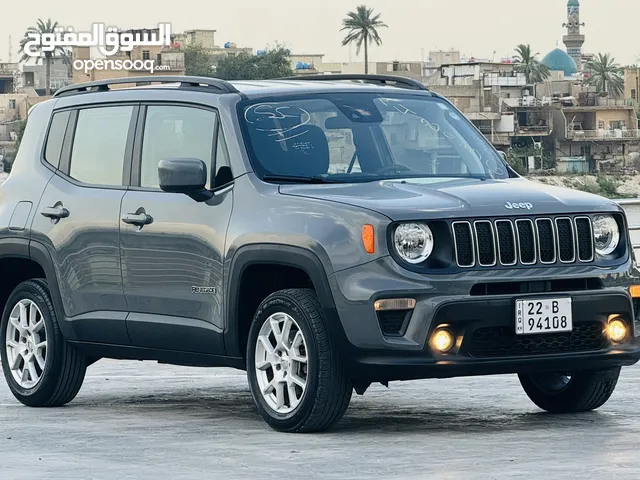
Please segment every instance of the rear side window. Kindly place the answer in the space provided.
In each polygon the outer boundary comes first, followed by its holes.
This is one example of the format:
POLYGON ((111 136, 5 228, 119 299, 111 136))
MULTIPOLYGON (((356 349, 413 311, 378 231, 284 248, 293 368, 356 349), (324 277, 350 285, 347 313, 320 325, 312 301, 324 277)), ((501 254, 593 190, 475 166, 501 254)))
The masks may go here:
POLYGON ((44 157, 47 162, 56 168, 59 168, 60 161, 64 137, 70 115, 70 111, 54 113, 47 137, 44 157))
POLYGON ((88 184, 116 186, 122 185, 123 168, 128 134, 134 106, 114 106, 83 109, 79 111, 72 150, 69 175, 75 179, 88 184))

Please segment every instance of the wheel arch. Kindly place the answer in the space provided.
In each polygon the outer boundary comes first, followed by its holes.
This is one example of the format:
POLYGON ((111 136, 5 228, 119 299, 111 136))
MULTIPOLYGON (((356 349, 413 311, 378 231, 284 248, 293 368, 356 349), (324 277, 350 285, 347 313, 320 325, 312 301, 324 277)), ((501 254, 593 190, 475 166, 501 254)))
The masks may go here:
MULTIPOLYGON (((60 318, 63 318, 64 310, 58 289, 52 260, 47 250, 43 245, 25 238, 5 238, 0 240, 0 271, 5 274, 0 281, 0 310, 4 310, 7 301, 11 293, 16 286, 26 280, 33 278, 46 278, 54 305, 60 318)), ((67 335, 68 331, 63 333, 67 335)))
POLYGON ((40 266, 44 273, 46 279, 53 304, 57 315, 60 328, 65 338, 69 340, 75 340, 76 338, 70 324, 66 320, 64 305, 59 288, 53 260, 46 246, 37 241, 31 240, 29 247, 29 258, 40 266))
POLYGON ((225 332, 225 346, 227 355, 245 357, 245 343, 251 320, 247 323, 247 319, 241 317, 241 311, 243 282, 247 281, 244 275, 250 268, 255 266, 272 267, 275 271, 279 268, 289 268, 302 272, 306 275, 317 295, 332 338, 340 349, 346 341, 346 337, 338 316, 328 277, 330 273, 317 255, 308 249, 288 245, 263 243, 247 245, 242 247, 236 251, 231 260, 227 279, 225 283, 225 309, 226 313, 225 332))

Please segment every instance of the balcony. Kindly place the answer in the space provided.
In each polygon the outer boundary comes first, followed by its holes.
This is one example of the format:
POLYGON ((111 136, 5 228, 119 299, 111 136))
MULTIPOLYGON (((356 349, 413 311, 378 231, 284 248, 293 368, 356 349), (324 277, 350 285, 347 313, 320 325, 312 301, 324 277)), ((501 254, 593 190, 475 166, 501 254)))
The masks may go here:
POLYGON ((508 98, 502 98, 502 102, 510 108, 535 108, 550 107, 552 104, 552 99, 550 98, 539 99, 531 96, 532 97, 508 98))
POLYGON ((615 130, 579 130, 567 131, 567 139, 570 139, 578 141, 586 140, 593 141, 613 141, 636 140, 640 140, 640 130, 625 130, 617 129, 615 130))
POLYGON ((515 130, 515 136, 547 136, 551 134, 552 128, 548 125, 516 125, 515 130))

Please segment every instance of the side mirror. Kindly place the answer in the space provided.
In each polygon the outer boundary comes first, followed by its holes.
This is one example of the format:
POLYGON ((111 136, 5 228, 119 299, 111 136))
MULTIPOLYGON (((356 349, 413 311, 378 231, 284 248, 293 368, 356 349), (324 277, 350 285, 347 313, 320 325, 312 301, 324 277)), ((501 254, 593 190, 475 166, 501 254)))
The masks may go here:
POLYGON ((166 192, 186 194, 197 201, 205 201, 212 197, 213 193, 205 189, 207 181, 207 166, 202 160, 195 158, 175 158, 162 160, 158 163, 158 173, 160 188, 166 192))

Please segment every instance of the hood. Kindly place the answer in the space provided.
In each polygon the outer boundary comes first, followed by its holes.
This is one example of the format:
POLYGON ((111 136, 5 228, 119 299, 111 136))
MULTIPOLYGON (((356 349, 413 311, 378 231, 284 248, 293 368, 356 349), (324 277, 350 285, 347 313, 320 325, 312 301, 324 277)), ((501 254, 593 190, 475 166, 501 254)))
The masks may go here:
POLYGON ((411 178, 362 183, 307 185, 280 185, 280 194, 318 199, 365 208, 385 215, 395 221, 436 218, 452 218, 584 213, 596 211, 613 212, 622 210, 615 202, 599 196, 575 190, 545 185, 521 178, 496 180, 425 178, 411 178))

